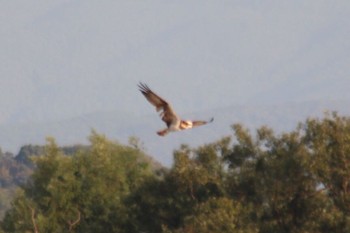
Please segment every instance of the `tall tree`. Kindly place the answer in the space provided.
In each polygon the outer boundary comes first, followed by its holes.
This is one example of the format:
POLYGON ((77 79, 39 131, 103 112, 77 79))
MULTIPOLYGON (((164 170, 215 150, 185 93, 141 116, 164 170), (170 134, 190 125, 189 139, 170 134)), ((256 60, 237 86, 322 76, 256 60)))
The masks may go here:
POLYGON ((78 152, 73 156, 66 156, 59 149, 53 140, 49 139, 44 155, 33 158, 36 169, 29 182, 25 185, 23 190, 14 200, 12 209, 8 212, 2 225, 6 232, 21 232, 34 231, 47 233, 52 232, 122 232, 124 225, 127 207, 123 205, 123 199, 139 185, 146 177, 152 175, 148 165, 144 163, 143 154, 140 150, 109 141, 103 136, 93 133, 90 138, 91 149, 78 152))

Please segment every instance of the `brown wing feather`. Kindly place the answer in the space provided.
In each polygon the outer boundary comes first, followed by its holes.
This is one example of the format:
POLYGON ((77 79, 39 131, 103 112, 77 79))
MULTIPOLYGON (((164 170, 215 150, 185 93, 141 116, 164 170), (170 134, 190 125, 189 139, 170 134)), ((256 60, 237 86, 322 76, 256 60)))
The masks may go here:
POLYGON ((195 127, 207 124, 213 122, 214 118, 212 118, 208 121, 192 121, 192 127, 195 127))
POLYGON ((161 116, 162 120, 169 126, 173 121, 178 119, 177 115, 175 113, 169 103, 162 98, 156 94, 145 84, 140 82, 138 86, 141 92, 151 104, 155 106, 157 112, 162 111, 161 116))

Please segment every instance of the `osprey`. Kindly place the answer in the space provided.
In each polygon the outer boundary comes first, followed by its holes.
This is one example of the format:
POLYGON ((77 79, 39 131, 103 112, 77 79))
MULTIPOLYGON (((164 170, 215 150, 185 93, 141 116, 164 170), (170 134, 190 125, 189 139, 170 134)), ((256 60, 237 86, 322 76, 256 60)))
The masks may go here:
POLYGON ((164 136, 170 132, 183 130, 190 129, 194 127, 203 125, 211 122, 215 119, 212 118, 208 121, 197 120, 193 121, 189 120, 181 120, 173 110, 170 104, 166 101, 153 92, 147 85, 140 82, 138 86, 141 92, 151 104, 155 106, 157 112, 161 111, 160 116, 162 120, 166 123, 167 127, 164 129, 157 132, 158 136, 164 136))

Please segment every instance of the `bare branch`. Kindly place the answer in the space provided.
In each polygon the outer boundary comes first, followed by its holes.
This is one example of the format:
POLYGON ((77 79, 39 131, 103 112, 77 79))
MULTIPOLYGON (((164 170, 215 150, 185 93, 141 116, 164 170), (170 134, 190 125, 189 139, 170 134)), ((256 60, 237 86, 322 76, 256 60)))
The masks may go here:
POLYGON ((81 218, 81 214, 79 210, 77 210, 77 219, 74 221, 68 220, 67 222, 69 226, 69 231, 72 231, 74 226, 78 224, 80 222, 81 218))
POLYGON ((31 212, 31 218, 34 230, 34 233, 39 233, 39 232, 35 219, 35 209, 31 207, 30 206, 31 212))

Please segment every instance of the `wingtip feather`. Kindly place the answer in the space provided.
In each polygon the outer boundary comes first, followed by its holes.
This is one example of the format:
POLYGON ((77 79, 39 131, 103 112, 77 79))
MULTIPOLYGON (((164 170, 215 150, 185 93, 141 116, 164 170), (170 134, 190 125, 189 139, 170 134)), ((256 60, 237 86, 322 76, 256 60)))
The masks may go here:
POLYGON ((145 83, 139 82, 138 86, 140 91, 144 94, 148 93, 150 90, 150 89, 145 83))

